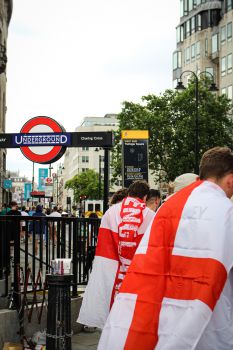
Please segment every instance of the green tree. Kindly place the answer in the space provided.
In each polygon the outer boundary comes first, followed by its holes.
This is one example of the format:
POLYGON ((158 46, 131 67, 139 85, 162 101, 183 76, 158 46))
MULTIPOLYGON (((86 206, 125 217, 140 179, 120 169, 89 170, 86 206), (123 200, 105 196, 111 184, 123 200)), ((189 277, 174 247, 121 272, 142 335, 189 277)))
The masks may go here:
MULTIPOLYGON (((116 142, 116 146, 113 152, 114 179, 121 174, 121 149, 120 140, 121 130, 136 129, 149 130, 149 166, 154 172, 156 180, 161 181, 173 181, 176 176, 186 172, 194 172, 195 158, 195 115, 196 111, 195 100, 195 85, 191 81, 189 85, 182 93, 171 90, 166 90, 161 96, 150 95, 142 97, 142 103, 124 102, 122 110, 119 116, 119 128, 115 136, 116 142)), ((232 102, 223 95, 217 97, 208 91, 209 81, 206 79, 200 79, 199 85, 199 158, 208 149, 215 146, 232 146, 232 120, 231 116, 232 106, 232 102)))
POLYGON ((86 196, 86 198, 93 199, 98 199, 99 197, 99 174, 92 169, 88 169, 87 171, 76 175, 65 183, 65 188, 74 190, 74 199, 77 203, 80 199, 80 196, 86 196))

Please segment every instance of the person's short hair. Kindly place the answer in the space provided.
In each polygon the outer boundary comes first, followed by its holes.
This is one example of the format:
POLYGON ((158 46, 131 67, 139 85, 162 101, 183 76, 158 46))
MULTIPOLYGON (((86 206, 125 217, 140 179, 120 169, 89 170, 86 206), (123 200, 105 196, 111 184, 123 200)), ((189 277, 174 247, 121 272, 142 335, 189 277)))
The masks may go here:
POLYGON ((58 207, 56 206, 54 206, 53 209, 53 211, 58 211, 58 207))
POLYGON ((11 201, 10 203, 10 207, 17 206, 17 202, 15 201, 11 201))
POLYGON ((149 194, 150 187, 149 187, 148 183, 144 180, 137 180, 130 185, 128 189, 128 196, 133 197, 137 197, 141 199, 142 199, 149 194))
POLYGON ((109 204, 110 205, 111 205, 121 202, 126 196, 127 198, 128 193, 128 189, 126 188, 122 188, 120 189, 114 193, 110 199, 109 204))
POLYGON ((230 173, 233 173, 233 152, 227 147, 215 147, 211 149, 210 149, 203 154, 200 164, 200 179, 202 180, 213 177, 219 179, 230 173))
POLYGON ((25 211, 26 209, 26 207, 24 206, 22 206, 22 211, 25 211))
POLYGON ((36 207, 36 212, 42 212, 43 208, 42 205, 38 204, 36 207))
POLYGON ((160 191, 155 189, 151 189, 150 188, 149 193, 147 197, 147 201, 148 201, 153 198, 159 198, 160 200, 161 194, 160 196, 160 191))

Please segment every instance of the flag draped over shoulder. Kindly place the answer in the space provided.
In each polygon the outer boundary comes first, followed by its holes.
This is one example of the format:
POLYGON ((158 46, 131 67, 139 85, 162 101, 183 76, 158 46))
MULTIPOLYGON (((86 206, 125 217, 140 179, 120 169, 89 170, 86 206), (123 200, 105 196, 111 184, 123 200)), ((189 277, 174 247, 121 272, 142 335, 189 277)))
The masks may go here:
POLYGON ((98 240, 93 267, 88 284, 85 291, 78 319, 78 322, 89 326, 103 328, 109 313, 111 306, 118 291, 141 239, 147 228, 154 217, 155 213, 148 208, 143 201, 137 198, 127 197, 121 202, 110 207, 101 220, 101 224, 98 235, 98 240))
POLYGON ((120 289, 102 333, 98 350, 159 350, 187 350, 191 349, 202 350, 233 350, 233 285, 231 269, 233 265, 233 205, 219 186, 207 181, 197 181, 177 193, 164 203, 157 213, 150 227, 144 235, 120 289))

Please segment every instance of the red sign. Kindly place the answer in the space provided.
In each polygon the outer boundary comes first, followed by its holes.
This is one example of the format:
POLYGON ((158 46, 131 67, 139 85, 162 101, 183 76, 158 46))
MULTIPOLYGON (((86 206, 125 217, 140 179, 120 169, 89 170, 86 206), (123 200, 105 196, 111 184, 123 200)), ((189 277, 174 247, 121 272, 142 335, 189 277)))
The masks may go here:
POLYGON ((45 192, 43 191, 32 191, 34 192, 30 192, 31 197, 38 197, 36 198, 44 197, 45 196, 45 192))
MULTIPOLYGON (((67 148, 63 146, 39 146, 35 147, 25 146, 20 148, 23 154, 30 160, 37 163, 44 164, 49 164, 54 162, 61 158, 67 148)), ((53 119, 45 116, 35 117, 26 122, 22 128, 20 132, 24 134, 33 133, 61 133, 65 131, 63 127, 57 122, 53 119)))
POLYGON ((45 178, 45 184, 48 185, 52 184, 53 182, 53 178, 49 177, 45 178))

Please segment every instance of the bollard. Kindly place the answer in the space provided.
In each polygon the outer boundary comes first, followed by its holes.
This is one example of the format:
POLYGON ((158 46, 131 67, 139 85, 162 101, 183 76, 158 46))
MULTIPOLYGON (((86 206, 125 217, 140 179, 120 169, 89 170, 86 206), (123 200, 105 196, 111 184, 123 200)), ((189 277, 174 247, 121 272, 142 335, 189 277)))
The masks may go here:
POLYGON ((71 282, 74 275, 59 275, 47 274, 48 290, 48 304, 47 321, 46 344, 46 350, 71 350, 71 339, 72 335, 71 324, 71 301, 70 292, 71 282))

